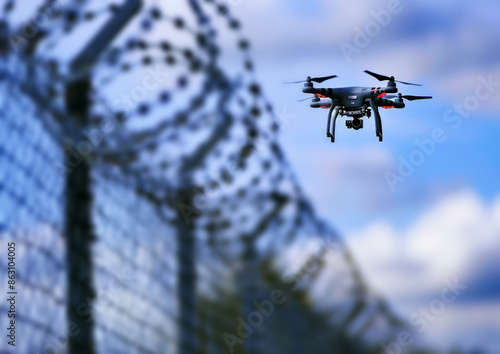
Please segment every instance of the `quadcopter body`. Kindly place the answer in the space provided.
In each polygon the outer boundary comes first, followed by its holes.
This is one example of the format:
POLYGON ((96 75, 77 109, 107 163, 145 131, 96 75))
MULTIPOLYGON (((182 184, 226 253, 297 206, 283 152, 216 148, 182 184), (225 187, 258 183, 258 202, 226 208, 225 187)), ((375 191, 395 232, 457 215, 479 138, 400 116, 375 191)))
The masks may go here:
POLYGON ((397 82, 407 85, 422 86, 420 85, 396 80, 392 77, 377 74, 366 70, 365 72, 381 81, 388 81, 387 86, 383 87, 354 87, 332 88, 315 88, 313 82, 320 83, 336 77, 336 75, 318 78, 313 78, 309 77, 304 81, 292 82, 295 83, 304 83, 303 92, 314 95, 310 104, 311 108, 320 108, 329 109, 327 128, 326 134, 334 143, 336 121, 339 115, 348 117, 346 124, 347 128, 351 129, 358 130, 363 128, 363 117, 369 118, 374 114, 376 135, 382 143, 383 139, 382 124, 379 109, 380 107, 386 109, 400 109, 405 108, 404 99, 409 101, 425 99, 431 99, 431 96, 425 96, 397 95, 387 95, 398 93, 397 82))

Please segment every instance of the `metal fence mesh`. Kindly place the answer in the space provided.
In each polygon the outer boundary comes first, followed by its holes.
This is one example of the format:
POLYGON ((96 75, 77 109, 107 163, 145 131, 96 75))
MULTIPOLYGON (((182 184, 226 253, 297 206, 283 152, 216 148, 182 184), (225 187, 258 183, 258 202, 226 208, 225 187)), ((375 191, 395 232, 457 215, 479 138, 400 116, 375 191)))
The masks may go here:
POLYGON ((94 246, 95 282, 98 293, 93 306, 95 313, 87 318, 96 320, 96 346, 98 352, 107 353, 139 352, 143 353, 176 352, 176 320, 177 316, 176 285, 176 247, 173 228, 162 220, 154 206, 142 197, 138 196, 131 185, 115 174, 94 173, 94 187, 95 199, 94 216, 96 231, 99 239, 94 246))
MULTIPOLYGON (((66 298, 65 249, 61 236, 63 225, 64 186, 52 171, 52 162, 62 158, 62 153, 58 146, 35 117, 35 107, 30 101, 6 82, 2 82, 0 98, 1 102, 0 114, 1 118, 0 141, 0 203, 2 211, 0 215, 0 232, 3 247, 7 240, 16 242, 18 248, 17 269, 17 289, 23 295, 18 304, 24 310, 17 314, 19 330, 29 335, 30 341, 18 341, 17 351, 23 353, 28 353, 31 348, 51 348, 51 338, 63 337, 66 330, 65 325, 66 298)), ((8 309, 8 302, 2 301, 0 308, 2 315, 2 328, 8 309)), ((2 273, 7 269, 7 256, 0 259, 2 273)), ((6 341, 2 340, 1 346, 5 350, 6 341)))

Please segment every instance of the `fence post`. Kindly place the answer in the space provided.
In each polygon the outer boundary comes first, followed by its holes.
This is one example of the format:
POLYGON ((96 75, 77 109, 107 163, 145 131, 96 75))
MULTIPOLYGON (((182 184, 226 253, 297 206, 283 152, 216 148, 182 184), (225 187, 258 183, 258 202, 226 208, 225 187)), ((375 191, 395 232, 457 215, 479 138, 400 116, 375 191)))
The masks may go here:
POLYGON ((184 354, 197 353, 199 348, 197 333, 198 321, 198 312, 196 288, 196 238, 194 230, 194 220, 195 214, 186 219, 185 208, 192 208, 192 194, 189 188, 190 183, 188 183, 177 192, 178 210, 178 216, 176 220, 178 256, 178 268, 177 291, 179 314, 179 353, 184 354))
MULTIPOLYGON (((93 337, 93 322, 77 313, 77 309, 80 304, 95 298, 95 292, 92 279, 93 269, 91 249, 92 242, 95 238, 92 222, 92 197, 90 169, 88 161, 82 159, 78 167, 66 175, 66 189, 65 230, 68 289, 67 296, 67 315, 68 323, 77 328, 74 333, 79 335, 71 336, 68 340, 68 348, 70 354, 83 353, 94 354, 93 337)), ((87 78, 71 83, 66 89, 66 101, 69 114, 85 127, 88 117, 88 96, 91 82, 87 78)))
MULTIPOLYGON (((92 143, 83 139, 83 134, 73 137, 78 146, 66 147, 66 161, 76 158, 76 167, 66 175, 66 187, 65 230, 67 274, 67 312, 68 328, 72 328, 73 335, 68 338, 68 353, 73 354, 91 354, 95 353, 94 342, 94 318, 80 315, 78 308, 82 303, 91 306, 96 294, 93 283, 92 243, 95 239, 92 218, 92 198, 91 167, 89 162, 77 152, 79 143, 92 143)), ((140 8, 142 4, 142 0, 128 0, 112 17, 75 58, 70 65, 70 76, 66 88, 65 97, 69 123, 82 132, 88 126, 90 101, 89 96, 92 85, 90 71, 102 52, 140 8)))

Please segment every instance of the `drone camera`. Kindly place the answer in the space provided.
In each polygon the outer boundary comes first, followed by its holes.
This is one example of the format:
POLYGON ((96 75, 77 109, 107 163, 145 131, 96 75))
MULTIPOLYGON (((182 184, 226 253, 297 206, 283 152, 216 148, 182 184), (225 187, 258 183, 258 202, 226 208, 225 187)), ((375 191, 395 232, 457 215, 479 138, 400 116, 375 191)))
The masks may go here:
POLYGON ((363 120, 359 118, 355 118, 351 120, 346 120, 346 126, 349 130, 350 129, 358 130, 363 128, 363 120))

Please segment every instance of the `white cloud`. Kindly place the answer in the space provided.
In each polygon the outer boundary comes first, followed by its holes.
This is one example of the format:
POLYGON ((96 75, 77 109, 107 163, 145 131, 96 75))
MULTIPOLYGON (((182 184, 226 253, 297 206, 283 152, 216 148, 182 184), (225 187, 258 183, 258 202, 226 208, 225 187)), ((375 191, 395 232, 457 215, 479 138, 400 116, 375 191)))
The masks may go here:
POLYGON ((390 298, 397 300, 422 297, 439 291, 444 279, 455 277, 465 277, 469 269, 478 262, 478 255, 494 246, 500 247, 500 197, 491 205, 484 203, 477 195, 470 191, 463 191, 443 199, 424 213, 405 230, 397 230, 383 221, 379 221, 356 233, 346 237, 348 243, 367 278, 375 289, 390 298))
POLYGON ((446 310, 437 320, 430 324, 429 330, 424 333, 421 338, 423 342, 428 343, 429 347, 434 348, 438 348, 445 352, 452 346, 456 345, 460 347, 464 350, 471 351, 480 347, 488 353, 498 353, 498 348, 500 348, 500 339, 497 334, 500 328, 500 304, 496 303, 487 303, 464 306, 455 306, 451 309, 446 310), (452 332, 449 328, 453 328, 452 332))
POLYGON ((406 229, 398 230, 385 222, 379 221, 354 234, 346 236, 347 243, 370 286, 388 300, 402 318, 408 320, 411 314, 428 305, 431 299, 439 298, 445 280, 455 281, 468 287, 465 291, 463 300, 447 306, 446 311, 430 324, 429 329, 416 339, 432 346, 449 349, 456 344, 460 347, 469 349, 481 347, 493 353, 490 349, 498 345, 498 339, 492 333, 500 331, 500 323, 497 319, 500 309, 500 301, 493 300, 487 301, 474 297, 491 290, 473 287, 482 286, 490 286, 480 280, 491 278, 489 272, 495 272, 489 265, 491 261, 500 257, 500 195, 493 203, 486 203, 472 191, 462 191, 444 198, 431 207, 406 229))

